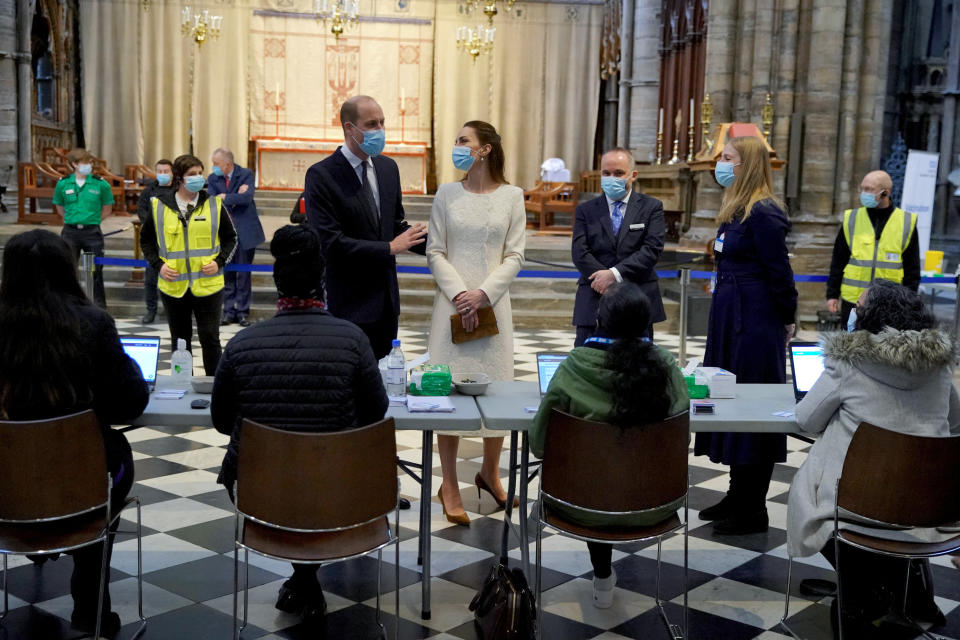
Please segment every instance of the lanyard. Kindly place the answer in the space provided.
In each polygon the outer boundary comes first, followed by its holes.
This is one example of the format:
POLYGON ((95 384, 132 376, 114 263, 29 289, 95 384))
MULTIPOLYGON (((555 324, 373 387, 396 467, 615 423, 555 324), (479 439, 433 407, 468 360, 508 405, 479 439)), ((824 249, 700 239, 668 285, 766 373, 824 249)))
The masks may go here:
POLYGON ((584 343, 584 345, 592 343, 604 344, 608 345, 616 343, 614 339, 599 337, 592 337, 587 339, 584 343))

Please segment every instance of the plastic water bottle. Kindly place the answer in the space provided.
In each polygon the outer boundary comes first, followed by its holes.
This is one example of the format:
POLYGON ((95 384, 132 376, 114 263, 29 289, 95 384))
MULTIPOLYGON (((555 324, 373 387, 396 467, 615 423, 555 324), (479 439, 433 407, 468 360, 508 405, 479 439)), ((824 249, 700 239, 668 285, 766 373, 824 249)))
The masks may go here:
POLYGON ((402 397, 406 395, 406 372, 405 368, 406 362, 404 355, 401 349, 401 341, 395 338, 392 342, 392 349, 388 357, 387 364, 387 395, 393 397, 402 397))
POLYGON ((193 368, 192 353, 186 349, 186 344, 184 339, 181 338, 177 340, 177 348, 171 356, 171 381, 175 389, 189 390, 191 383, 193 368))

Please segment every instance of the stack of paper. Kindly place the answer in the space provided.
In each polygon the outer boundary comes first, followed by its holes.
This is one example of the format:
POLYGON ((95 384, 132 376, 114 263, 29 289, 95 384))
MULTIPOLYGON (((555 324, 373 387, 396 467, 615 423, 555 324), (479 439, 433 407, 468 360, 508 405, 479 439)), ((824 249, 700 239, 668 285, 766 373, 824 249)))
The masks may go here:
POLYGON ((186 394, 186 390, 172 389, 164 389, 160 390, 156 390, 153 394, 153 398, 161 400, 178 400, 183 398, 186 394))
POLYGON ((453 412, 455 408, 451 399, 449 396, 407 396, 407 409, 411 412, 453 412))

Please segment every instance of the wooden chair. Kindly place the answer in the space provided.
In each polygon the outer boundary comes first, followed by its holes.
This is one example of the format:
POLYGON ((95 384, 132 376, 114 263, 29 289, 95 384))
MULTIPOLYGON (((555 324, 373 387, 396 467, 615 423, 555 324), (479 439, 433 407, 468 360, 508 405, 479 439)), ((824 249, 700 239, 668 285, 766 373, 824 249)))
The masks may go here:
POLYGON ((659 422, 626 429, 609 424, 581 419, 554 409, 550 417, 542 465, 536 541, 536 597, 538 608, 538 638, 542 633, 542 529, 548 526, 561 535, 585 541, 615 544, 626 544, 657 538, 657 556, 656 603, 672 639, 689 637, 687 574, 688 527, 687 520, 689 413, 685 412, 659 422), (660 597, 660 544, 663 537, 681 529, 684 537, 684 621, 682 629, 668 619, 660 597), (609 516, 640 514, 683 500, 684 517, 682 522, 676 513, 654 525, 639 527, 591 528, 568 520, 549 503, 562 503, 582 511, 609 516))
POLYGON ((535 216, 535 222, 528 222, 527 228, 537 229, 537 235, 572 235, 572 220, 578 201, 577 185, 570 183, 538 182, 534 188, 524 192, 525 210, 535 216), (555 213, 564 213, 571 216, 571 225, 559 225, 554 222, 555 213))
POLYGON ((594 193, 598 194, 602 192, 601 185, 601 172, 598 170, 587 171, 581 172, 578 188, 581 193, 594 193))
MULTIPOLYGON (((838 582, 837 590, 838 608, 842 612, 842 574, 839 561, 841 543, 882 555, 903 558, 930 558, 960 551, 960 533, 942 542, 909 542, 882 537, 893 529, 956 527, 960 515, 960 436, 946 438, 905 434, 861 422, 850 443, 837 484, 837 497, 834 513, 834 552, 838 582), (875 524, 879 537, 864 532, 867 520, 875 524), (857 530, 841 527, 855 522, 857 530)), ((784 613, 780 623, 795 638, 799 637, 787 625, 792 567, 790 558, 784 613)), ((904 593, 905 606, 909 582, 908 571, 904 593)), ((841 613, 839 631, 840 639, 844 638, 841 613)), ((914 623, 919 633, 931 637, 926 631, 914 623)))
MULTIPOLYGON (((100 577, 95 637, 99 637, 104 592, 108 578, 107 543, 110 527, 120 517, 120 511, 114 513, 111 506, 111 479, 107 471, 106 451, 100 426, 94 412, 87 411, 48 420, 28 421, 0 421, 0 552, 3 556, 3 574, 4 608, 0 621, 8 614, 7 556, 66 552, 105 542, 100 577)), ((135 502, 137 509, 138 572, 138 596, 140 627, 132 638, 139 636, 146 628, 142 604, 142 578, 140 504, 139 497, 129 497, 122 508, 135 502)))
POLYGON ((396 637, 399 633, 399 503, 394 419, 389 418, 367 426, 345 431, 309 433, 284 431, 246 420, 242 423, 235 490, 234 609, 234 634, 238 639, 247 623, 249 571, 248 554, 250 550, 271 558, 306 564, 332 563, 378 552, 377 623, 385 636, 380 614, 380 567, 382 563, 382 549, 391 543, 395 544, 395 575, 396 637), (242 547, 247 576, 244 582, 244 623, 237 629, 239 552, 242 547), (388 514, 395 513, 394 531, 389 528, 388 514))
POLYGON ((18 166, 18 224, 42 223, 56 225, 61 224, 61 218, 54 212, 39 212, 38 199, 52 199, 56 184, 63 175, 58 168, 46 163, 39 163, 21 162, 18 166))

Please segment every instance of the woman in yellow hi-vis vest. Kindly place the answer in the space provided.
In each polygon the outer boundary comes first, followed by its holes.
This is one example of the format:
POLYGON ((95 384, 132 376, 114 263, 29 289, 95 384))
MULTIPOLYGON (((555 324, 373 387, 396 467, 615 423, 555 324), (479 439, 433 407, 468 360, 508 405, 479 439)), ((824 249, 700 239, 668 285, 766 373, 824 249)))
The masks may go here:
POLYGON ((189 350, 191 344, 193 316, 196 320, 206 375, 214 375, 221 353, 219 328, 224 282, 222 269, 232 256, 237 244, 237 235, 232 222, 216 198, 211 198, 204 189, 203 162, 191 155, 182 155, 173 162, 173 190, 151 200, 151 215, 145 219, 141 235, 141 245, 145 258, 159 273, 158 289, 167 317, 174 350, 179 338, 184 339, 189 350))

